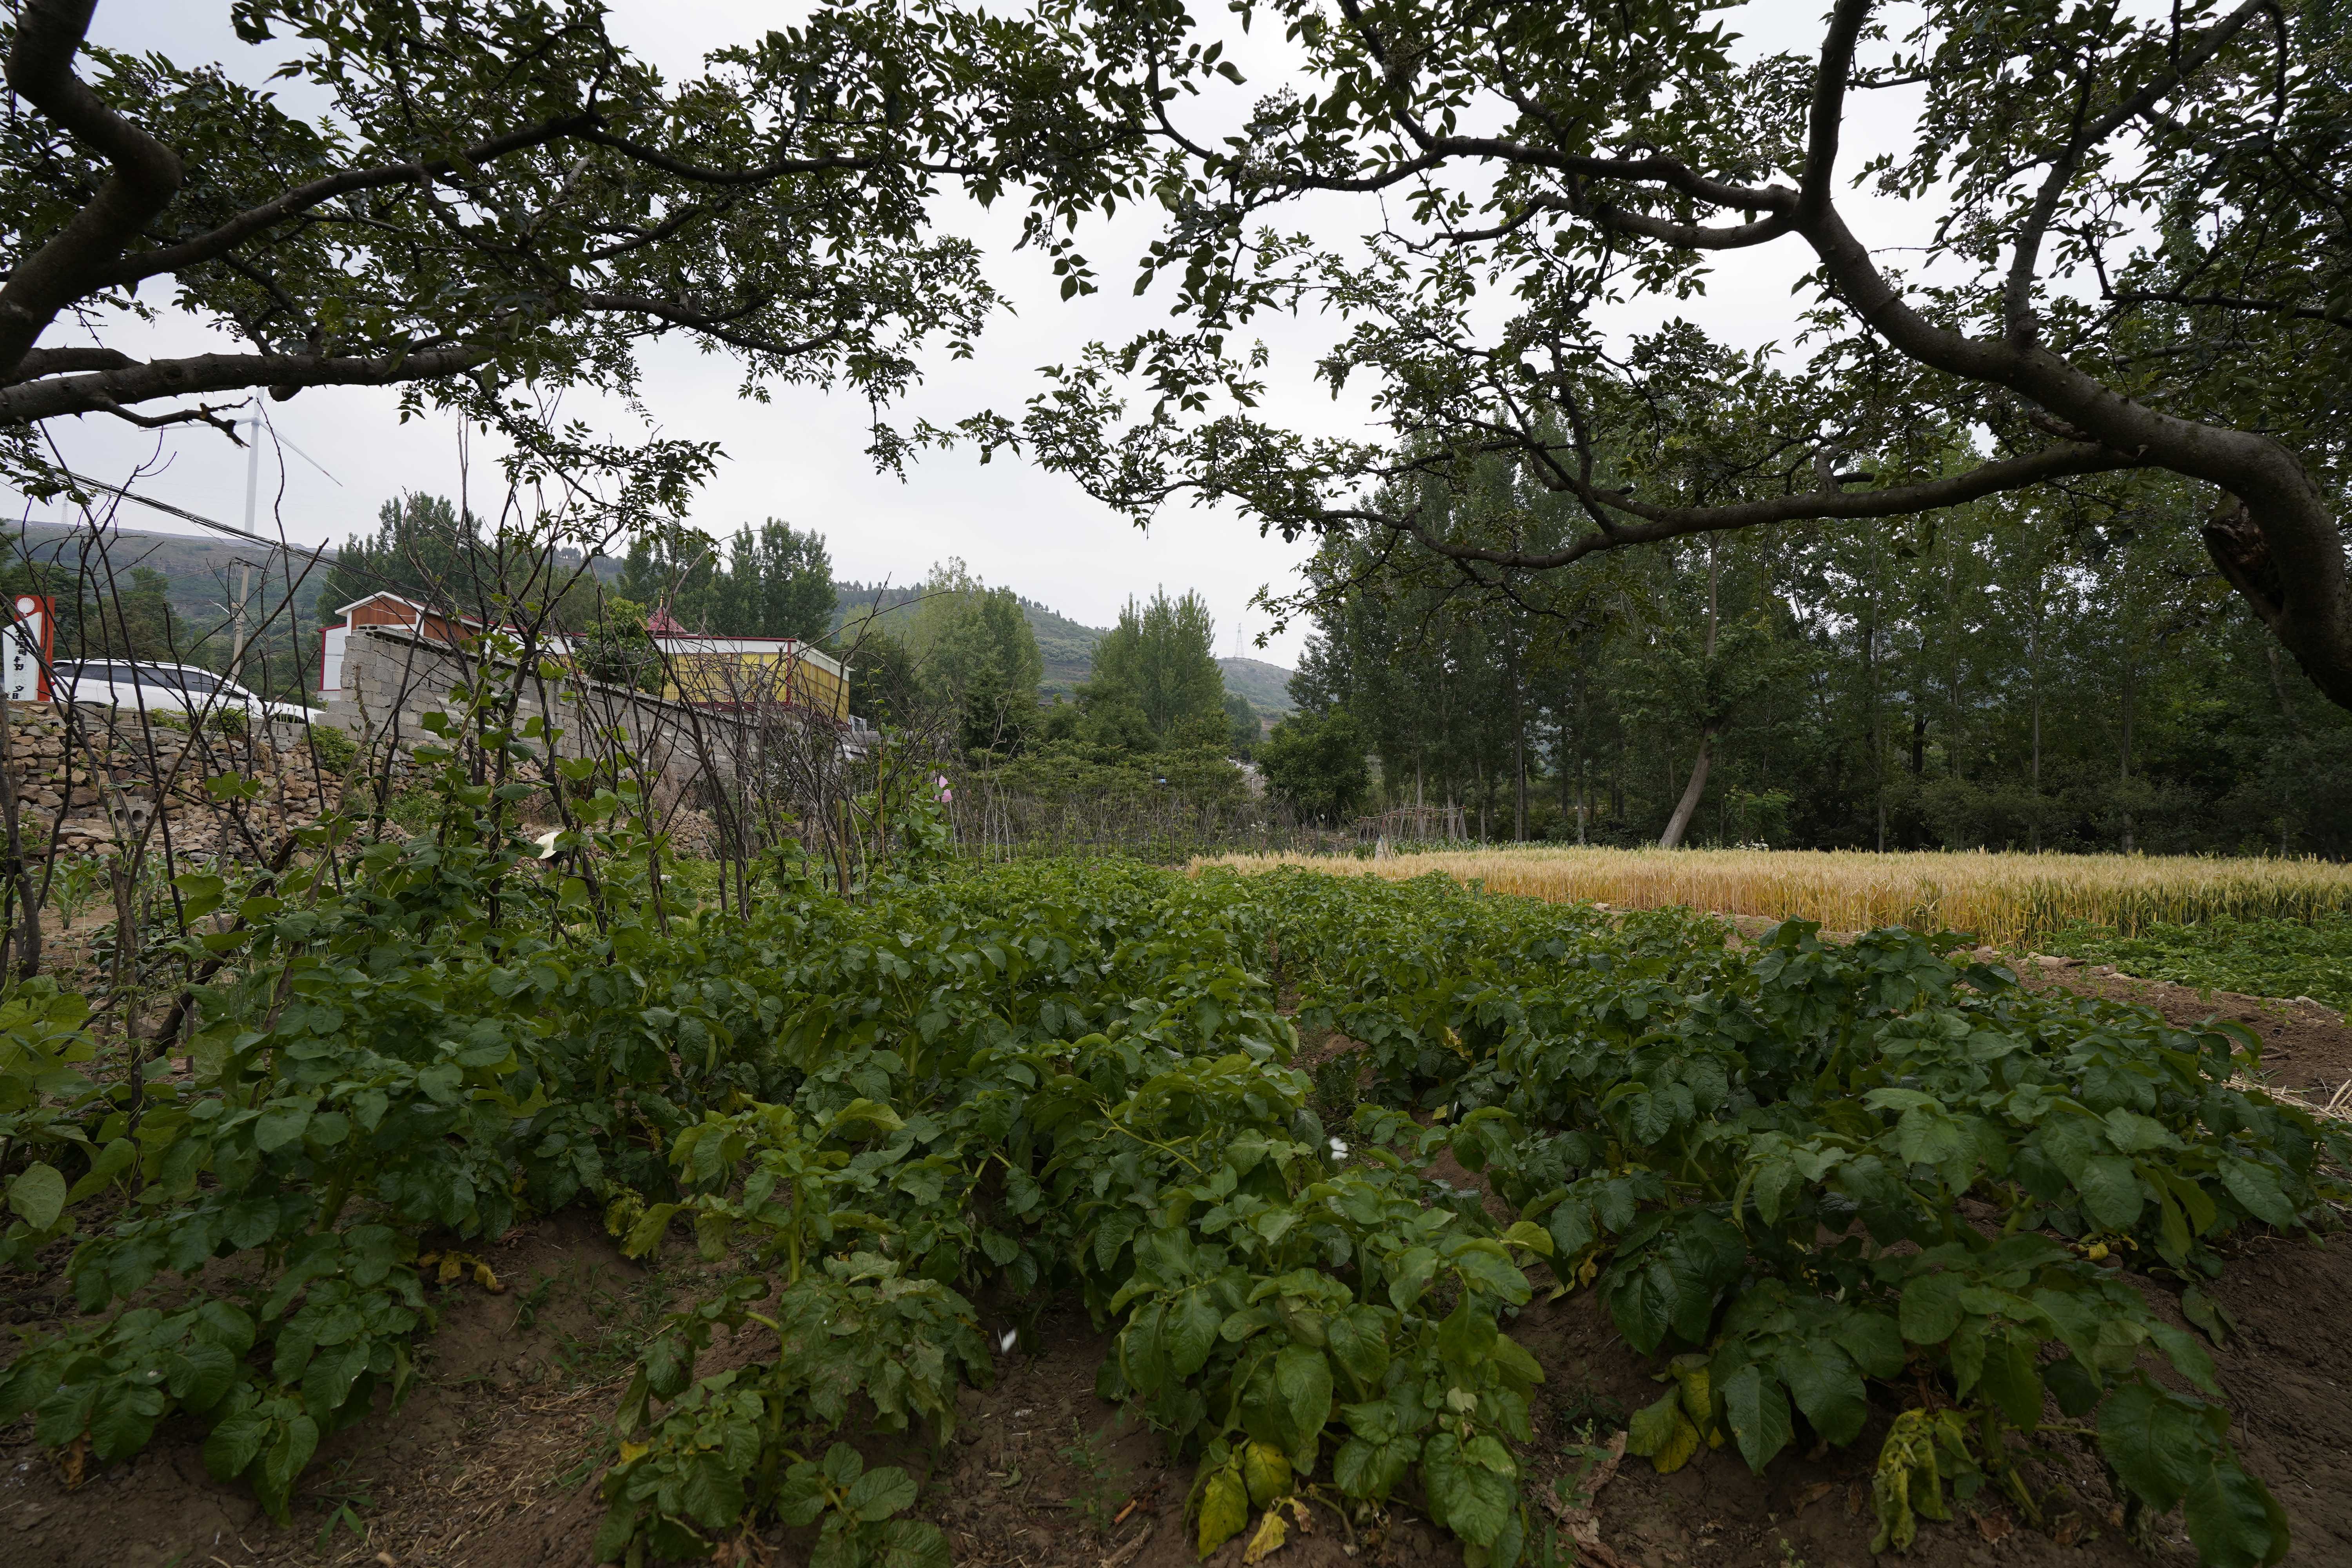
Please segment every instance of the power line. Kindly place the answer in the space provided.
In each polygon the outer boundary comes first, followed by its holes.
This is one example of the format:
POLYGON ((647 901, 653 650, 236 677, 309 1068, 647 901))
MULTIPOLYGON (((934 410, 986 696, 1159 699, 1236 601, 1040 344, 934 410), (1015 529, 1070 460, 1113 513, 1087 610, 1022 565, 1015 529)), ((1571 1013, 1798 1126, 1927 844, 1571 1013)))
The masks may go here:
MULTIPOLYGON (((227 536, 292 554, 305 553, 298 547, 281 542, 274 542, 258 534, 212 520, 176 505, 134 492, 128 488, 68 471, 65 476, 76 483, 95 489, 227 536)), ((314 563, 335 547, 325 542, 307 552, 314 563)))

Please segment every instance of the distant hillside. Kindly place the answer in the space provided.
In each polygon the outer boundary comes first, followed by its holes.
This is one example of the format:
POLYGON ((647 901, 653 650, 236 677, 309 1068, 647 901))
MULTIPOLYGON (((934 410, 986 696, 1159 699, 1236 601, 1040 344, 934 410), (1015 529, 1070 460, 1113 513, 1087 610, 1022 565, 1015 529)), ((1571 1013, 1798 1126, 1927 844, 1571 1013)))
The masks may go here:
MULTIPOLYGON (((270 574, 273 587, 280 569, 277 552, 219 536, 173 534, 122 528, 109 529, 102 560, 85 531, 32 521, 5 543, 7 557, 87 570, 100 583, 110 572, 121 588, 128 589, 133 569, 143 567, 161 572, 170 580, 167 594, 177 612, 198 622, 219 618, 221 603, 230 595, 229 583, 240 560, 270 574)), ((313 600, 334 553, 331 550, 319 565, 312 567, 296 595, 297 610, 314 623, 313 600)), ((307 557, 296 563, 298 574, 308 564, 307 557)))
MULTIPOLYGON (((176 611, 194 622, 206 625, 220 619, 240 562, 256 568, 255 588, 267 603, 276 603, 283 579, 285 554, 272 545, 248 544, 222 535, 163 533, 126 528, 109 529, 103 558, 91 547, 88 531, 43 522, 29 522, 5 543, 5 557, 85 570, 100 584, 110 570, 120 587, 127 588, 134 569, 144 567, 163 573, 168 581, 167 595, 176 611)), ((293 570, 301 579, 295 592, 295 605, 305 626, 314 626, 340 605, 320 605, 317 597, 340 551, 331 545, 313 562, 307 545, 293 556, 293 570)), ((600 557, 594 563, 595 574, 609 584, 619 573, 620 561, 600 557)), ((559 553, 559 565, 567 572, 577 560, 576 551, 559 553)))
POLYGON ((1034 602, 1022 598, 1024 612, 1037 639, 1045 670, 1041 689, 1048 699, 1072 694, 1076 685, 1091 676, 1093 653, 1106 631, 1080 625, 1034 602))
POLYGON ((853 618, 864 624, 870 616, 874 628, 902 636, 911 616, 911 605, 919 593, 919 586, 888 586, 847 582, 836 584, 836 601, 830 629, 836 634, 853 618))
MULTIPOLYGON (((1021 597, 1019 601, 1039 647, 1044 666, 1043 691, 1048 699, 1067 696, 1090 674, 1093 652, 1104 631, 1074 622, 1041 604, 1021 597)), ((921 592, 920 584, 887 586, 853 583, 839 583, 832 628, 838 633, 846 623, 873 615, 877 626, 897 636, 904 636, 921 592)))
POLYGON ((1296 705, 1287 689, 1293 671, 1261 660, 1235 657, 1218 659, 1226 691, 1242 697, 1262 714, 1284 716, 1296 711, 1296 705))

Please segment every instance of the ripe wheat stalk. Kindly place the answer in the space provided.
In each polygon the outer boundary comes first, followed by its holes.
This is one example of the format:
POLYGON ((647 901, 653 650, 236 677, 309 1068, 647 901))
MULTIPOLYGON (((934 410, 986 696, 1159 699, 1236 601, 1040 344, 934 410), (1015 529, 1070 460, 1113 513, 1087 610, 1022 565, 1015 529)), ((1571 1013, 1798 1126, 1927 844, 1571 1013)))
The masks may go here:
POLYGON ((2108 926, 2127 936, 2158 922, 2194 923, 2220 917, 2305 921, 2352 910, 2352 867, 2306 859, 1967 852, 1887 853, 1750 850, 1673 850, 1530 847, 1409 854, 1366 861, 1295 854, 1234 855, 1193 861, 1252 871, 1286 864, 1399 879, 1439 873, 1507 892, 1560 901, 1591 900, 1626 910, 1685 906, 1713 912, 1811 920, 1831 930, 1853 931, 1893 925, 1968 931, 1982 941, 2010 947, 2078 922, 2108 926))

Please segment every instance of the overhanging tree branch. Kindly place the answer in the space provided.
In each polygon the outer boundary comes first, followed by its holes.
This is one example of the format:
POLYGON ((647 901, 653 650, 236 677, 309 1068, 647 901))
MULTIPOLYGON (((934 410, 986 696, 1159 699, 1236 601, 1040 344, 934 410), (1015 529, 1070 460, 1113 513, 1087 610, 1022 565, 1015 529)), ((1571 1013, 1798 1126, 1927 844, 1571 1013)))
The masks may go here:
POLYGON ((91 276, 115 259, 173 200, 184 178, 179 154, 114 111, 76 75, 72 66, 94 12, 95 0, 25 0, 5 71, 9 87, 53 121, 106 158, 113 170, 68 223, 15 269, 0 290, 0 371, 13 372, 61 309, 89 292, 91 276))
POLYGON ((1589 504, 1623 513, 1642 521, 1581 535, 1556 551, 1527 552, 1462 543, 1433 533, 1412 516, 1395 516, 1361 508, 1331 509, 1319 515, 1324 521, 1368 522, 1409 534, 1434 553, 1457 562, 1475 562, 1507 570, 1538 572, 1557 570, 1597 553, 1685 537, 1801 521, 1858 521, 1911 516, 2064 479, 2143 468, 2135 458, 2094 445, 2070 444, 2025 456, 1989 462, 1959 474, 1911 484, 1864 490, 1820 489, 1715 506, 1669 506, 1639 501, 1628 495, 1598 489, 1573 476, 1563 475, 1565 488, 1589 504))
POLYGON ((54 377, 0 388, 0 425, 20 424, 68 415, 115 411, 121 405, 156 398, 263 386, 388 385, 458 374, 491 362, 495 352, 482 347, 452 344, 402 355, 361 357, 312 354, 211 354, 143 363, 96 374, 54 377))
POLYGON ((597 116, 583 111, 477 143, 457 156, 347 171, 308 183, 243 213, 203 235, 131 256, 96 274, 93 287, 121 287, 219 258, 248 240, 297 216, 344 195, 392 185, 419 184, 491 162, 513 153, 575 136, 597 125, 597 116))

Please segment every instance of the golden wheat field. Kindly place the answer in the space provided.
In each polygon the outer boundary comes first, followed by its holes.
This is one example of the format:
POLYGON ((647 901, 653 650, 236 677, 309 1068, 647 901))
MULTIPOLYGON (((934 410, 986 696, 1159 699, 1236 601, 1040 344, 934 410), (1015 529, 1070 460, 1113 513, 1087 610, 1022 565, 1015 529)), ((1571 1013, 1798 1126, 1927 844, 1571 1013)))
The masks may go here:
POLYGON ((2352 910, 2352 866, 2315 860, 1974 852, 1857 852, 1622 849, 1546 846, 1409 854, 1374 860, 1286 854, 1228 856, 1192 863, 1229 865, 1248 872, 1285 864, 1399 879, 1442 873, 1501 891, 1556 900, 1591 900, 1634 910, 1681 905, 1715 912, 1812 920, 1832 930, 1853 931, 1887 925, 1964 931, 1995 944, 2013 945, 2078 921, 2110 926, 2128 936, 2157 921, 2192 923, 2221 916, 2300 920, 2352 910))

